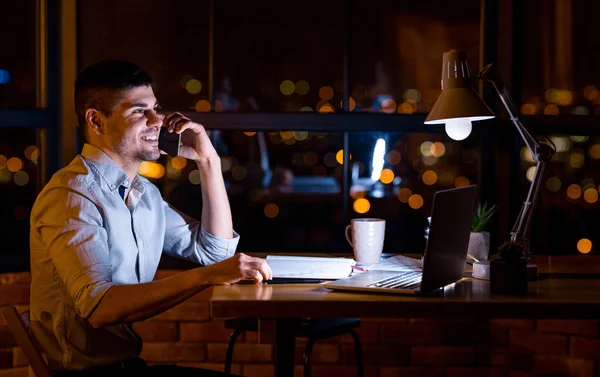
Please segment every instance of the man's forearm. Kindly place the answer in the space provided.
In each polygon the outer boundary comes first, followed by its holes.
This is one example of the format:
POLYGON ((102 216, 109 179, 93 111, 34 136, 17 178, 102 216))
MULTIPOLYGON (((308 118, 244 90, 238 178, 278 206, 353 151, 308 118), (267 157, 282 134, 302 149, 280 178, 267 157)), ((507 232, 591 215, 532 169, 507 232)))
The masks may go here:
POLYGON ((230 207, 221 170, 220 158, 217 155, 216 158, 203 161, 196 161, 199 169, 202 189, 203 204, 201 221, 206 230, 214 236, 225 238, 233 238, 232 220, 230 207))
POLYGON ((111 324, 128 323, 143 320, 157 315, 178 304, 211 285, 206 269, 196 268, 163 279, 141 284, 121 285, 115 285, 108 290, 88 319, 89 323, 95 328, 100 328, 111 324))

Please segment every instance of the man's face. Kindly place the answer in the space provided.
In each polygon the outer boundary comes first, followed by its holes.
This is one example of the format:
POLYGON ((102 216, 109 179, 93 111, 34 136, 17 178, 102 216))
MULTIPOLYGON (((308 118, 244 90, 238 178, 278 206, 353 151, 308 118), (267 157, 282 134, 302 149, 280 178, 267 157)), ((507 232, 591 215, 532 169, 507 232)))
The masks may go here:
POLYGON ((146 86, 121 91, 118 95, 114 109, 111 115, 107 119, 107 128, 105 144, 125 160, 134 163, 157 160, 160 156, 158 145, 158 138, 163 116, 156 112, 158 103, 151 87, 146 86))

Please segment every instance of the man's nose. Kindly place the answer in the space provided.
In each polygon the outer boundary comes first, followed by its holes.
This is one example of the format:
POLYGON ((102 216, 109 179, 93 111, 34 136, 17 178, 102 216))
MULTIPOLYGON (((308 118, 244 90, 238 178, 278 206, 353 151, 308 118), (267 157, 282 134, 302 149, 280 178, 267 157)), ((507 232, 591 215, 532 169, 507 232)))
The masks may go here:
POLYGON ((164 116, 163 114, 157 113, 155 110, 151 110, 148 118, 148 122, 147 123, 149 127, 161 127, 163 122, 164 116))

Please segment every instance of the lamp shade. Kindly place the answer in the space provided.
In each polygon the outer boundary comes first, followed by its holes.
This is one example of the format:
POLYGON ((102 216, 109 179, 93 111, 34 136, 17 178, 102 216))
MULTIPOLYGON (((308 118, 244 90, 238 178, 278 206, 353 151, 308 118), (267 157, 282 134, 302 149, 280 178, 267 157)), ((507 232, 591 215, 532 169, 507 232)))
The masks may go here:
POLYGON ((471 86, 471 80, 469 68, 463 51, 452 50, 443 54, 443 61, 441 82, 442 92, 426 119, 424 124, 434 124, 447 123, 449 119, 467 119, 471 121, 483 120, 493 118, 495 115, 480 98, 471 86))

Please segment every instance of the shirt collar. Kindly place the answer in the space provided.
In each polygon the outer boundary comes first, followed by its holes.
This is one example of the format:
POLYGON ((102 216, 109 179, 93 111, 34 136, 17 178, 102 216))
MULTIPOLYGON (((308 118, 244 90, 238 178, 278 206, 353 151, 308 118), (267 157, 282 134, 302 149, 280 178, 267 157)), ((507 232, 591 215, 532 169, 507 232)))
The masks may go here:
POLYGON ((120 186, 131 187, 131 183, 127 175, 111 158, 98 148, 90 144, 85 143, 81 155, 84 160, 102 177, 111 190, 115 190, 120 186))

